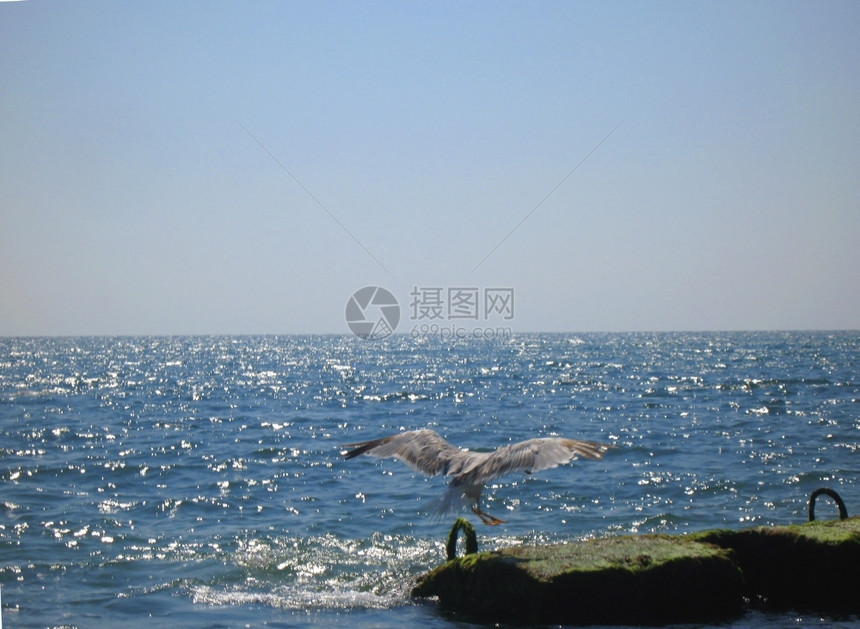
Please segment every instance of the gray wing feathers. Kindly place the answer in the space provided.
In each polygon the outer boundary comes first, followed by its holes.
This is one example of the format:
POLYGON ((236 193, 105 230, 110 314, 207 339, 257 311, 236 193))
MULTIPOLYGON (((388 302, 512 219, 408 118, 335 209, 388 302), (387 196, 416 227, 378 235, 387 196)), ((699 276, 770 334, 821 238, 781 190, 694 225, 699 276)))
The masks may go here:
POLYGON ((353 458, 364 453, 379 458, 397 458, 415 470, 430 476, 434 476, 443 473, 453 473, 449 470, 452 460, 470 454, 452 445, 432 430, 425 429, 401 433, 392 436, 366 442, 346 445, 354 449, 344 453, 345 458, 353 458))
POLYGON ((522 470, 530 473, 555 467, 569 462, 578 456, 596 459, 600 459, 611 446, 602 443, 561 438, 536 438, 502 447, 491 453, 484 462, 464 474, 461 482, 482 483, 492 480, 514 471, 522 470))
POLYGON ((415 470, 430 476, 445 474, 455 476, 454 485, 466 483, 479 485, 514 471, 523 470, 528 473, 556 467, 561 464, 567 463, 578 456, 599 460, 611 446, 603 443, 562 438, 536 438, 502 447, 490 453, 471 452, 455 447, 432 430, 424 429, 401 433, 389 437, 345 446, 353 449, 344 453, 345 458, 353 458, 362 454, 383 458, 391 457, 398 458, 415 470))

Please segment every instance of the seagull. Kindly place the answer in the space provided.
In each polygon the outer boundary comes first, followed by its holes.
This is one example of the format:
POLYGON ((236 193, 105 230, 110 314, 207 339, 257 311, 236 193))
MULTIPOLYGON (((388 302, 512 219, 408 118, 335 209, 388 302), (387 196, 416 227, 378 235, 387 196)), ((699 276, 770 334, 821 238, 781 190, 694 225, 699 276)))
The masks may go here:
POLYGON ((436 510, 441 513, 452 511, 463 505, 471 505, 471 509, 486 525, 498 525, 506 522, 480 510, 481 491, 486 483, 511 472, 522 470, 529 474, 570 462, 578 456, 599 460, 612 445, 603 443, 562 438, 535 438, 501 447, 491 452, 474 452, 454 446, 431 429, 420 429, 373 440, 345 445, 344 458, 349 459, 365 454, 379 458, 397 458, 416 471, 432 477, 441 474, 452 476, 447 492, 436 501, 436 510))

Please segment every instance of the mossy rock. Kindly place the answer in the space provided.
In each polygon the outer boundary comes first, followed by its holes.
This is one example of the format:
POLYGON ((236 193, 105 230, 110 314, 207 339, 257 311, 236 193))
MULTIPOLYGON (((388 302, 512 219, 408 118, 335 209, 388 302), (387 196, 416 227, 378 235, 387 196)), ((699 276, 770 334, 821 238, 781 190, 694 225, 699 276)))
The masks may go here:
POLYGON ((421 578, 412 594, 417 597, 438 596, 442 606, 479 620, 524 623, 601 624, 656 624, 717 621, 739 615, 742 610, 743 577, 730 551, 683 537, 646 535, 615 537, 549 546, 519 547, 464 556, 442 565, 421 578))
POLYGON ((816 521, 798 525, 756 528, 737 531, 725 530, 708 531, 690 536, 696 540, 714 544, 734 551, 746 581, 746 594, 753 603, 771 609, 789 609, 831 612, 860 613, 860 518, 855 517, 842 520, 816 521))

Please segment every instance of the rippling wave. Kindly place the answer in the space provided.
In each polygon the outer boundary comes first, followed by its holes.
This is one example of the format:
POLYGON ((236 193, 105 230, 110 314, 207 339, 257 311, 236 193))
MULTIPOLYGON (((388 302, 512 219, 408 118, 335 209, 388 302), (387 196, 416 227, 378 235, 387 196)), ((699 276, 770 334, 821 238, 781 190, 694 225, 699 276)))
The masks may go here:
POLYGON ((398 462, 340 458, 342 445, 407 429, 432 427, 458 446, 486 449, 535 436, 562 435, 617 444, 603 461, 583 461, 528 477, 508 476, 487 487, 487 510, 509 521, 505 526, 478 528, 482 548, 640 532, 672 532, 804 521, 809 493, 821 484, 837 488, 853 512, 860 507, 857 455, 860 420, 859 333, 840 333, 778 333, 526 335, 495 341, 436 342, 399 336, 373 343, 346 336, 0 339, 0 578, 4 619, 9 626, 141 624, 167 617, 175 627, 209 624, 451 624, 433 606, 412 604, 407 593, 415 578, 444 559, 444 541, 452 522, 426 516, 425 507, 445 489, 445 480, 420 478, 398 462))

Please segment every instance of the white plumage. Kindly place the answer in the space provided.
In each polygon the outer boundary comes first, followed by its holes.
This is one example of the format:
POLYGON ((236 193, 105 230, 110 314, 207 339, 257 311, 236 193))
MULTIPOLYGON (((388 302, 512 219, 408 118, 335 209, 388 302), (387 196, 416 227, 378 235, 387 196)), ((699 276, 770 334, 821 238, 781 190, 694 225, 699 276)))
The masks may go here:
POLYGON ((423 429, 398 434, 374 440, 347 445, 343 456, 348 459, 364 454, 380 458, 396 457, 415 470, 429 476, 442 474, 453 477, 446 493, 436 504, 438 512, 448 512, 456 509, 466 502, 484 523, 494 525, 505 522, 479 509, 484 484, 511 472, 522 470, 529 474, 570 462, 578 456, 599 460, 612 445, 603 443, 562 438, 535 438, 501 447, 491 452, 472 452, 452 445, 432 430, 423 429))

